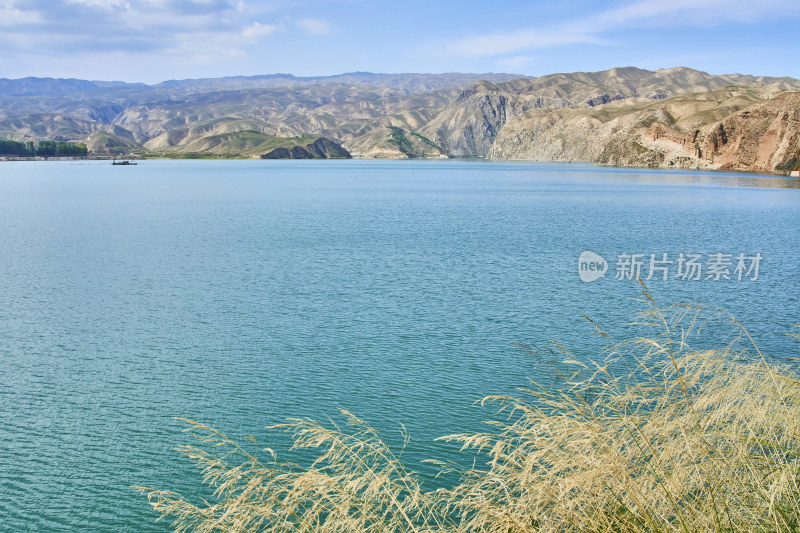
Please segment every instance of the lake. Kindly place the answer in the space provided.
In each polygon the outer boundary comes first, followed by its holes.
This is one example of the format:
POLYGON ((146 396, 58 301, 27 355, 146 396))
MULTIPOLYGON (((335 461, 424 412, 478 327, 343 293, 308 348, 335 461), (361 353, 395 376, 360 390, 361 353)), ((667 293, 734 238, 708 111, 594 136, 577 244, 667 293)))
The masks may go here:
POLYGON ((795 179, 734 173, 602 168, 590 165, 507 163, 476 161, 149 161, 126 168, 99 162, 0 162, 0 522, 7 531, 169 531, 131 484, 193 492, 201 479, 194 466, 172 449, 188 440, 175 416, 199 420, 231 435, 250 434, 288 460, 286 436, 264 429, 290 416, 335 417, 339 408, 351 410, 380 429, 389 443, 401 444, 401 422, 412 436, 403 459, 432 485, 434 470, 418 461, 425 458, 454 459, 454 447, 433 441, 440 435, 478 429, 493 411, 473 404, 487 394, 512 392, 532 378, 548 382, 543 367, 515 343, 546 347, 551 339, 571 348, 579 359, 601 359, 603 342, 583 313, 620 339, 640 330, 626 324, 645 308, 632 272, 636 265, 658 304, 700 302, 724 307, 742 321, 767 356, 782 359, 799 355, 792 325, 800 321, 800 183, 795 179), (587 250, 594 266, 579 272, 579 257, 587 250), (605 276, 582 282, 603 269, 605 276))

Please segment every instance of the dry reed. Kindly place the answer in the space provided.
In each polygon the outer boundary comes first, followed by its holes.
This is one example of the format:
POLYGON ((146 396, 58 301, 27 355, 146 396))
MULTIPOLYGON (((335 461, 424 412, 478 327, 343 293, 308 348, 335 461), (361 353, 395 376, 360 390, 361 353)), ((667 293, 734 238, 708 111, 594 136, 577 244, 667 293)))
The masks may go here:
POLYGON ((271 459, 264 463, 217 430, 186 420, 199 445, 179 449, 202 468, 205 482, 214 487, 216 501, 197 506, 175 493, 143 488, 156 512, 173 520, 176 531, 467 532, 489 532, 800 531, 800 377, 790 364, 767 361, 752 343, 746 351, 739 346, 750 338, 745 329, 722 311, 695 306, 657 307, 644 291, 651 305, 638 323, 641 328, 658 327, 658 334, 613 344, 601 363, 583 364, 563 349, 565 382, 558 387, 533 385, 518 396, 489 396, 482 401, 499 405, 499 413, 487 432, 443 437, 484 455, 487 461, 462 472, 460 484, 448 490, 425 491, 415 474, 408 472, 371 426, 346 411, 347 427, 294 418, 279 426, 293 434, 295 448, 318 448, 321 454, 309 469, 271 459), (706 329, 725 320, 737 333, 714 349, 692 347, 706 329))

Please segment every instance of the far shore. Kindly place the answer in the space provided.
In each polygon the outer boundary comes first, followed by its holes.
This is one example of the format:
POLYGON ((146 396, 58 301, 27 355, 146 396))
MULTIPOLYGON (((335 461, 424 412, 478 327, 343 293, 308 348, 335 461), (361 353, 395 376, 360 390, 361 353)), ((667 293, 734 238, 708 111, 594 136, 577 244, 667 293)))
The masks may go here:
MULTIPOLYGON (((604 167, 620 169, 635 169, 653 171, 678 170, 717 173, 739 173, 759 176, 772 177, 797 178, 794 172, 777 172, 755 171, 743 169, 707 169, 672 167, 649 167, 605 165, 589 161, 544 161, 513 159, 467 158, 452 157, 448 158, 369 158, 354 156, 350 160, 373 161, 480 161, 502 163, 525 163, 594 165, 604 167)), ((192 153, 184 154, 173 153, 169 154, 154 154, 104 155, 99 154, 86 157, 65 156, 61 157, 34 157, 0 156, 0 162, 25 162, 36 161, 40 162, 55 161, 86 161, 109 162, 127 160, 136 161, 159 160, 268 160, 255 156, 246 156, 234 154, 200 154, 192 153)), ((328 160, 348 160, 341 158, 332 158, 328 160)), ((292 160, 293 158, 271 160, 292 160)), ((293 159, 297 160, 312 160, 310 159, 293 159)))

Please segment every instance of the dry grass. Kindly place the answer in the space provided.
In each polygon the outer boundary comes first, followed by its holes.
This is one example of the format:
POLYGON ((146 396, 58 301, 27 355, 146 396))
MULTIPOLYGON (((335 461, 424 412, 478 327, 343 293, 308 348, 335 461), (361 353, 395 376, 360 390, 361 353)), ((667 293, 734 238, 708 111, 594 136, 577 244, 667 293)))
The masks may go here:
POLYGON ((379 531, 428 531, 442 528, 439 502, 423 490, 416 475, 409 473, 372 427, 345 410, 347 429, 343 429, 330 420, 328 426, 309 419, 291 419, 277 427, 290 431, 295 439, 293 449, 318 448, 323 450, 310 468, 303 468, 295 464, 278 462, 273 453, 269 462, 263 462, 246 451, 242 446, 218 431, 188 419, 190 434, 200 442, 200 446, 184 446, 178 450, 197 463, 203 472, 203 481, 215 488, 216 503, 197 506, 175 493, 136 487, 147 492, 151 505, 163 516, 173 518, 177 531, 227 532, 274 531, 312 532, 379 531))
POLYGON ((586 365, 565 353, 565 381, 559 388, 534 385, 516 397, 491 396, 482 401, 498 405, 500 414, 485 433, 443 437, 481 453, 488 461, 462 473, 461 483, 449 490, 425 491, 369 425, 345 411, 347 427, 295 418, 280 426, 294 434, 294 448, 318 448, 321 454, 309 469, 271 459, 264 463, 219 432, 195 422, 187 421, 199 445, 180 448, 203 469, 204 481, 215 488, 216 502, 196 507, 178 494, 143 488, 156 512, 173 520, 177 531, 446 531, 529 532, 570 531, 624 532, 643 531, 800 531, 800 379, 794 367, 767 361, 754 345, 748 351, 737 348, 750 338, 744 328, 721 311, 685 306, 660 309, 652 303, 639 327, 658 327, 658 334, 613 344, 601 363, 586 365), (737 333, 715 350, 692 348, 692 341, 703 338, 704 328, 717 327, 722 319, 737 333))

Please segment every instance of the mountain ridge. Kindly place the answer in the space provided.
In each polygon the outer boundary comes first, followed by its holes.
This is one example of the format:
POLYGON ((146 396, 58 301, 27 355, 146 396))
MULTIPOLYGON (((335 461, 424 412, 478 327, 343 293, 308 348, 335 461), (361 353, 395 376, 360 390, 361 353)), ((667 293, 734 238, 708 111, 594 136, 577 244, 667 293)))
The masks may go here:
MULTIPOLYGON (((688 168, 740 168, 782 173, 795 154, 794 119, 787 119, 782 129, 765 130, 759 135, 780 138, 770 156, 746 163, 729 154, 735 145, 743 153, 756 146, 773 146, 747 133, 725 148, 724 164, 720 145, 710 151, 693 145, 711 142, 710 131, 745 108, 767 102, 786 92, 800 90, 800 79, 739 74, 715 75, 681 66, 652 71, 634 67, 621 67, 595 72, 556 73, 533 78, 506 74, 385 74, 361 72, 305 77, 283 74, 164 81, 155 85, 49 78, 0 79, 0 138, 19 141, 49 139, 86 143, 93 154, 138 152, 156 155, 215 152, 223 143, 241 157, 258 157, 259 138, 326 137, 357 158, 484 157, 499 159, 570 160, 633 166, 684 166, 688 168), (716 153, 714 161, 703 157, 716 153)), ((779 107, 793 117, 794 98, 776 99, 771 114, 780 115, 779 107)), ((737 133, 746 131, 755 120, 755 111, 735 120, 737 133)))

